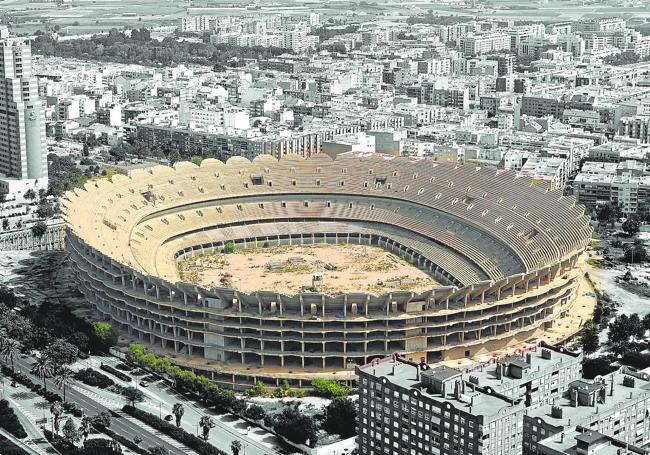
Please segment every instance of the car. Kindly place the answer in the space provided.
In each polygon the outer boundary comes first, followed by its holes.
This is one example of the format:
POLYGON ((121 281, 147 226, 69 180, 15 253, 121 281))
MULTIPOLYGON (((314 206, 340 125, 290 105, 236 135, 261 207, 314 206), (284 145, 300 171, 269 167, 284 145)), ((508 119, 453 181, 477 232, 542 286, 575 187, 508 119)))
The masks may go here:
POLYGON ((141 387, 145 388, 149 386, 148 382, 147 382, 143 380, 144 381, 140 381, 139 384, 141 387))
POLYGON ((164 417, 165 422, 166 421, 169 422, 173 420, 173 416, 170 414, 169 414, 164 417))

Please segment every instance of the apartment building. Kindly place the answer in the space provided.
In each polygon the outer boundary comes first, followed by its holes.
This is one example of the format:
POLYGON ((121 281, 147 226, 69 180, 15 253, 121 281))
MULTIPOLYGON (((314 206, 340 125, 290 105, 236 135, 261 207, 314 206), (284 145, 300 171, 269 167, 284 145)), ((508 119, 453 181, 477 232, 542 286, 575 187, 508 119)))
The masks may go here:
POLYGON ((458 43, 458 47, 461 53, 466 56, 480 55, 496 51, 509 50, 511 47, 511 38, 508 33, 500 32, 490 32, 492 33, 487 33, 464 36, 459 38, 458 43))
POLYGON ((9 37, 6 28, 1 28, 0 33, 0 136, 0 175, 4 182, 2 186, 7 192, 13 192, 11 182, 30 180, 42 188, 47 188, 47 154, 45 150, 45 122, 44 109, 38 94, 38 84, 36 76, 32 74, 31 47, 30 42, 24 39, 9 37))
POLYGON ((478 366, 471 371, 463 371, 443 366, 431 367, 424 362, 418 363, 394 355, 357 368, 359 391, 359 452, 364 455, 393 454, 435 455, 458 454, 505 455, 522 453, 523 419, 527 408, 540 406, 560 397, 572 381, 580 379, 582 356, 557 348, 545 347, 492 364, 478 366))
POLYGON ((525 455, 535 455, 546 452, 539 449, 539 445, 546 444, 545 439, 556 434, 568 431, 576 424, 591 432, 596 432, 601 435, 613 437, 627 444, 642 447, 650 443, 650 405, 650 376, 648 370, 637 371, 623 366, 619 371, 589 381, 582 379, 571 382, 565 395, 551 403, 529 410, 524 417, 523 451, 525 455))

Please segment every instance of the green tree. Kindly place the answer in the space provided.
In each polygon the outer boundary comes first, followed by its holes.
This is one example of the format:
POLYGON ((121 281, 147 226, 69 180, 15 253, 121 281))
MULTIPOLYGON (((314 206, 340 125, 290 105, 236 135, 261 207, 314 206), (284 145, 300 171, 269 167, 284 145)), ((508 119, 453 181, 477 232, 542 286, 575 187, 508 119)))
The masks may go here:
POLYGON ((349 387, 337 380, 329 379, 317 378, 312 381, 312 387, 316 393, 327 398, 339 398, 344 397, 348 395, 350 391, 349 387))
POLYGON ((199 425, 202 429, 203 438, 206 442, 209 438, 209 434, 210 430, 216 426, 216 424, 212 417, 205 415, 206 416, 202 416, 199 422, 199 425))
POLYGON ((2 221, 2 229, 4 230, 8 230, 10 224, 8 218, 3 218, 2 221))
POLYGON ((119 337, 119 333, 110 323, 106 322, 96 322, 94 325, 94 341, 95 347, 98 351, 103 352, 107 352, 109 348, 116 345, 118 341, 119 337))
POLYGON ((237 439, 233 440, 231 443, 230 449, 231 448, 232 455, 239 455, 239 454, 241 450, 242 446, 241 442, 237 439))
POLYGON ((325 411, 324 427, 330 434, 338 434, 344 438, 353 437, 356 433, 356 427, 357 407, 355 403, 348 398, 338 398, 331 401, 325 411))
POLYGON ((224 245, 224 252, 229 254, 234 252, 236 250, 236 246, 234 242, 230 241, 224 245))
POLYGON ((184 407, 182 403, 175 403, 173 406, 172 410, 172 414, 175 416, 176 426, 180 428, 181 424, 181 421, 184 414, 184 407))
POLYGON ((31 373, 37 376, 43 380, 44 391, 47 391, 47 386, 46 379, 52 376, 54 372, 55 366, 51 359, 44 353, 41 353, 32 366, 31 373))

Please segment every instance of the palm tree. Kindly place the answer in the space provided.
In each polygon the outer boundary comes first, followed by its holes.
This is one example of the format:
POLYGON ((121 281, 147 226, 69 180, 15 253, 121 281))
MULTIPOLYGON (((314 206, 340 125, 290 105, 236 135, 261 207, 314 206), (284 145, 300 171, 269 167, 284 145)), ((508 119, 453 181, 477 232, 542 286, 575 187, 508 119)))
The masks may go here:
POLYGON ((172 413, 175 417, 176 421, 176 426, 179 427, 181 426, 181 421, 182 417, 184 414, 184 409, 183 404, 179 403, 175 403, 173 406, 172 413))
POLYGON ((209 435, 210 429, 215 428, 216 424, 212 418, 212 417, 206 415, 206 416, 201 417, 199 424, 202 429, 203 433, 203 437, 205 441, 207 441, 209 437, 209 435))
POLYGON ((84 443, 85 443, 91 431, 92 427, 92 418, 88 416, 84 416, 81 420, 80 424, 79 431, 83 438, 84 443))
POLYGON ((240 441, 238 440, 233 440, 231 444, 231 450, 233 455, 238 455, 242 447, 242 445, 240 441))
POLYGON ((54 377, 54 381, 59 389, 63 388, 63 402, 66 403, 66 390, 68 385, 73 381, 73 377, 74 373, 71 369, 67 367, 63 367, 56 371, 54 377))
POLYGON ((20 353, 21 345, 17 340, 9 338, 5 338, 0 344, 0 352, 2 356, 5 361, 10 361, 12 369, 12 375, 15 371, 14 360, 18 357, 20 353))
POLYGON ((57 434, 58 434, 59 428, 59 424, 60 418, 63 413, 64 410, 61 401, 57 401, 51 404, 50 411, 54 419, 54 429, 57 434))
POLYGON ((31 373, 43 379, 44 390, 47 391, 46 378, 51 377, 54 371, 54 365, 50 358, 47 355, 41 354, 41 356, 37 358, 31 369, 31 373))

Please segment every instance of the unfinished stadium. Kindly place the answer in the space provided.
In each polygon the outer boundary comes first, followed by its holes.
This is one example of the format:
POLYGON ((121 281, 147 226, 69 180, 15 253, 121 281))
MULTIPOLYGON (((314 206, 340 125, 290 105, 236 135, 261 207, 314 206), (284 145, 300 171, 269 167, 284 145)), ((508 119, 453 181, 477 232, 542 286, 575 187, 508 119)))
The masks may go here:
MULTIPOLYGON (((115 175, 111 181, 97 180, 67 194, 63 209, 68 227, 66 243, 77 272, 79 287, 94 307, 130 338, 142 340, 158 352, 169 354, 175 362, 211 373, 213 379, 236 386, 248 384, 251 378, 309 378, 326 372, 353 372, 353 366, 393 352, 430 361, 464 357, 533 337, 571 309, 580 273, 576 265, 592 234, 588 218, 573 198, 535 188, 531 180, 488 167, 446 165, 430 161, 374 155, 341 154, 335 161, 321 153, 308 159, 291 156, 279 160, 263 154, 251 161, 238 157, 222 162, 207 158, 199 166, 186 162, 133 172, 130 176, 115 175), (203 287, 180 279, 178 262, 224 251, 227 246, 242 251, 290 245, 324 244, 369 245, 389 251, 430 276, 437 284, 421 292, 396 287, 379 295, 363 291, 329 293, 307 288, 291 293, 265 289, 246 292, 223 283, 203 287)), ((256 275, 247 279, 256 284, 256 275)))

